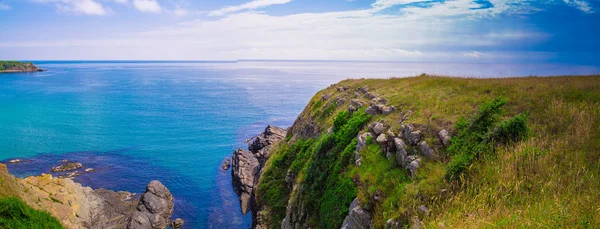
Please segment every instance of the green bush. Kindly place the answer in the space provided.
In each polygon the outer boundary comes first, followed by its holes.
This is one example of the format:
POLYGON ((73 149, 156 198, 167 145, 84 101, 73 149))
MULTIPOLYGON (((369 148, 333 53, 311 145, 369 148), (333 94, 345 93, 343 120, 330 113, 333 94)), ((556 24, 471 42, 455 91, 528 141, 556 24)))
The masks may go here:
POLYGON ((46 229, 63 228, 59 221, 46 212, 36 210, 28 206, 20 199, 12 197, 0 198, 0 228, 13 229, 46 229))
POLYGON ((477 114, 469 121, 466 119, 462 118, 456 123, 457 135, 451 139, 451 144, 447 151, 452 157, 446 168, 446 178, 450 180, 458 178, 471 164, 479 154, 489 152, 493 146, 490 141, 501 143, 516 142, 525 138, 528 132, 527 121, 527 115, 521 114, 515 116, 505 121, 498 123, 499 120, 504 111, 502 108, 508 102, 503 98, 497 98, 489 102, 484 103, 480 106, 477 114))

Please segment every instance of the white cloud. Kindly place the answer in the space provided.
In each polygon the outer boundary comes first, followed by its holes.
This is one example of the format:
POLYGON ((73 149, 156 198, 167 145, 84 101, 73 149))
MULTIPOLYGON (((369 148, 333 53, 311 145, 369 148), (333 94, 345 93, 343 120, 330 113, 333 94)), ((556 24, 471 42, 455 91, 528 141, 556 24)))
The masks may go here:
POLYGON ((129 0, 113 0, 116 2, 122 4, 128 3, 129 0))
POLYGON ((109 9, 105 7, 101 4, 93 0, 36 0, 37 2, 46 3, 54 3, 58 11, 63 12, 70 12, 79 14, 96 15, 106 15, 109 11, 109 9))
MULTIPOLYGON (((293 59, 423 61, 488 61, 494 58, 506 59, 515 58, 543 58, 544 54, 529 54, 513 55, 509 53, 493 53, 494 49, 513 44, 521 44, 525 41, 530 44, 544 40, 549 36, 536 31, 534 27, 516 27, 504 28, 486 27, 484 33, 475 25, 480 18, 499 20, 501 15, 529 12, 527 3, 513 0, 492 0, 495 7, 480 9, 481 5, 469 0, 460 0, 432 3, 427 7, 410 6, 402 8, 399 14, 380 13, 380 8, 394 4, 406 3, 411 0, 395 1, 379 1, 369 9, 337 12, 313 13, 303 13, 277 16, 262 12, 244 10, 266 7, 266 1, 254 1, 233 8, 227 7, 212 15, 223 15, 217 18, 208 17, 203 20, 192 20, 147 31, 133 32, 126 34, 111 33, 107 39, 89 40, 65 40, 59 36, 56 41, 40 42, 26 42, 0 43, 0 47, 37 47, 41 49, 50 49, 54 47, 72 47, 73 52, 86 53, 80 50, 93 50, 93 54, 105 59, 201 59, 205 60, 242 59, 293 59), (472 50, 486 50, 485 54, 472 50)), ((168 13, 186 15, 188 10, 178 7, 173 10, 163 10, 168 13), (183 11, 177 13, 178 8, 183 11)), ((276 1, 267 1, 272 4, 276 1)))
POLYGON ((238 12, 244 10, 251 10, 279 4, 285 4, 290 2, 293 0, 253 0, 253 1, 245 3, 241 5, 235 6, 230 6, 222 8, 218 10, 212 11, 207 14, 210 16, 220 16, 231 13, 238 12))
POLYGON ((594 13, 594 12, 592 9, 592 8, 588 2, 584 0, 564 0, 565 3, 578 9, 585 13, 589 13, 587 14, 594 13))
POLYGON ((173 15, 180 17, 184 17, 189 15, 189 11, 188 10, 183 8, 178 5, 178 6, 174 7, 176 8, 170 11, 173 15))
POLYGON ((0 10, 9 10, 13 8, 9 5, 5 4, 4 4, 0 2, 0 10))
POLYGON ((481 57, 484 54, 482 53, 477 51, 473 51, 471 52, 464 52, 463 51, 462 56, 466 57, 477 58, 477 59, 481 57))
POLYGON ((424 2, 431 2, 431 0, 378 0, 370 6, 374 7, 373 8, 379 9, 383 9, 391 7, 397 5, 401 5, 413 3, 424 2))
POLYGON ((137 9, 142 12, 155 13, 160 13, 162 9, 161 8, 161 7, 156 0, 132 0, 135 7, 137 9))

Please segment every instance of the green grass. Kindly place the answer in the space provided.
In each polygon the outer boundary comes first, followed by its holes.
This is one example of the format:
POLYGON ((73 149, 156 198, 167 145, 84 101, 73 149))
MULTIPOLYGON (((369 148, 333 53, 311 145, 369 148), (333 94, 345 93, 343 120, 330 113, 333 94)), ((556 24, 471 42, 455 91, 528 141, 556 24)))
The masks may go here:
POLYGON ((63 228, 57 219, 45 212, 36 210, 28 206, 20 199, 12 197, 4 197, 0 199, 0 228, 7 229, 46 229, 63 228))

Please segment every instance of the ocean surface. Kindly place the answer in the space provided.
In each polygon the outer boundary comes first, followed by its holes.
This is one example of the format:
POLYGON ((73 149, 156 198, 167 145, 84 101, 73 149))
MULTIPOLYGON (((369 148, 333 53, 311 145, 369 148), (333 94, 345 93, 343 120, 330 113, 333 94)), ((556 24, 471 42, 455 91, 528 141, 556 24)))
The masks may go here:
POLYGON ((74 179, 87 186, 142 193, 150 180, 158 179, 170 189, 175 198, 175 210, 173 218, 179 217, 185 220, 184 228, 248 228, 251 224, 251 214, 243 216, 231 184, 230 171, 221 171, 220 163, 239 147, 246 147, 244 140, 258 134, 269 124, 288 127, 315 93, 331 84, 347 78, 380 78, 414 76, 423 73, 467 77, 547 76, 552 75, 599 74, 600 68, 592 66, 578 66, 554 64, 454 64, 432 63, 260 61, 214 62, 72 61, 32 61, 48 72, 0 74, 0 161, 18 158, 32 160, 26 163, 9 165, 10 172, 20 177, 50 173, 50 167, 64 159, 82 162, 85 167, 95 168, 96 172, 83 175, 74 179))

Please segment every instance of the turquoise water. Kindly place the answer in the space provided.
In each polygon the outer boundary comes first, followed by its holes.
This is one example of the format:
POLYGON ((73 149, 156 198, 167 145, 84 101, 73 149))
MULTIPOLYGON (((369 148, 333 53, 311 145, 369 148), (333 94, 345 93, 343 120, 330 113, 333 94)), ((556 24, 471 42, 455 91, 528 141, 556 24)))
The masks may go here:
POLYGON ((174 216, 186 220, 186 228, 247 228, 250 224, 250 214, 243 217, 231 185, 229 172, 220 171, 220 164, 234 149, 244 146, 243 140, 262 131, 268 123, 286 127, 292 124, 298 114, 317 91, 345 78, 384 77, 417 75, 424 72, 428 73, 485 77, 600 73, 599 68, 591 66, 545 65, 489 65, 398 63, 330 62, 268 62, 264 61, 224 62, 62 62, 34 61, 48 72, 7 74, 0 75, 0 160, 15 158, 33 158, 32 164, 8 167, 16 176, 25 176, 48 172, 48 167, 63 159, 71 159, 99 169, 97 173, 81 176, 78 180, 86 185, 141 193, 150 180, 159 179, 171 190, 177 200, 174 216))

